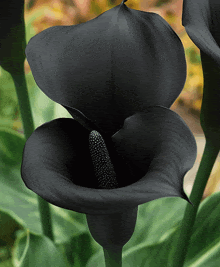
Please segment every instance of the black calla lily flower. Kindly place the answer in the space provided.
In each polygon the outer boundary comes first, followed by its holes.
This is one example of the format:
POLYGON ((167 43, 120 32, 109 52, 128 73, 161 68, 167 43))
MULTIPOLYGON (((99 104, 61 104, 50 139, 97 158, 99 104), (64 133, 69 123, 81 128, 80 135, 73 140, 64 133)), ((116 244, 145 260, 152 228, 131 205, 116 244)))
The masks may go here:
POLYGON ((183 15, 182 22, 189 36, 195 44, 200 50, 203 72, 204 80, 203 97, 201 111, 201 124, 206 138, 210 138, 216 141, 220 144, 220 94, 220 0, 183 0, 183 15))
POLYGON ((16 74, 22 71, 25 58, 25 48, 26 44, 25 37, 25 33, 24 10, 24 0, 11 0, 7 1, 3 0, 0 3, 0 66, 10 73, 16 74))
POLYGON ((182 188, 184 175, 193 166, 196 156, 196 146, 195 139, 185 123, 175 112, 163 107, 157 106, 149 108, 144 112, 137 113, 126 119, 122 128, 111 137, 114 154, 111 158, 116 172, 119 188, 109 190, 103 189, 98 189, 89 147, 89 131, 74 120, 69 118, 60 118, 44 124, 37 128, 27 141, 24 149, 21 173, 26 186, 49 202, 60 207, 87 214, 113 214, 162 197, 181 197, 189 201, 182 188))
POLYGON ((70 114, 84 126, 91 131, 95 129, 102 134, 112 135, 121 128, 126 118, 151 106, 158 105, 170 107, 183 89, 186 77, 186 65, 184 49, 179 38, 166 21, 161 17, 154 13, 140 11, 129 8, 123 3, 103 13, 96 18, 82 24, 70 26, 53 26, 43 31, 31 38, 26 48, 26 56, 36 82, 40 89, 49 97, 66 108, 70 114))
POLYGON ((137 216, 138 205, 163 197, 181 197, 189 201, 183 190, 183 177, 193 165, 196 157, 196 143, 193 135, 182 119, 169 108, 182 90, 186 76, 186 66, 184 50, 181 42, 170 26, 158 15, 127 8, 123 1, 120 5, 107 11, 91 21, 73 26, 56 26, 45 30, 31 39, 26 48, 26 55, 36 82, 43 92, 53 100, 64 106, 75 119, 60 118, 46 123, 37 128, 28 139, 25 145, 21 169, 21 175, 26 186, 49 202, 57 206, 86 214, 90 231, 95 240, 106 249, 115 253, 129 240, 134 230, 137 216), (102 188, 110 184, 112 189, 102 188), (106 181, 102 184, 101 177, 106 181))

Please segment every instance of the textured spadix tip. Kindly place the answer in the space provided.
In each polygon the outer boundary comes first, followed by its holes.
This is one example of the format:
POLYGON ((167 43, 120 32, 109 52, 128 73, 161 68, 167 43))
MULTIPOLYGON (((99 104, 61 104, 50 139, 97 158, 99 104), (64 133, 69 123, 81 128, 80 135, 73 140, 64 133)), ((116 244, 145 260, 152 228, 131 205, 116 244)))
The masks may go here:
POLYGON ((89 134, 89 147, 95 174, 96 177, 98 181, 98 187, 101 189, 109 189, 118 188, 118 182, 117 184, 116 174, 114 170, 114 167, 111 161, 107 148, 103 139, 100 133, 94 130, 89 134))

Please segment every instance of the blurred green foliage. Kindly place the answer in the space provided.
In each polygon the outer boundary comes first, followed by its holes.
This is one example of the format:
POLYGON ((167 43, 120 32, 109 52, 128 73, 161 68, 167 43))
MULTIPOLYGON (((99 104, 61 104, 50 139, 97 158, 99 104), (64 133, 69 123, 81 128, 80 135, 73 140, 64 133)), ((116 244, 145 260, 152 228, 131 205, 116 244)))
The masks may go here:
POLYGON ((0 77, 0 104, 1 102, 0 109, 0 117, 6 119, 12 119, 12 120, 16 119, 17 114, 18 110, 17 103, 17 98, 13 83, 13 81, 10 74, 1 68, 0 77))

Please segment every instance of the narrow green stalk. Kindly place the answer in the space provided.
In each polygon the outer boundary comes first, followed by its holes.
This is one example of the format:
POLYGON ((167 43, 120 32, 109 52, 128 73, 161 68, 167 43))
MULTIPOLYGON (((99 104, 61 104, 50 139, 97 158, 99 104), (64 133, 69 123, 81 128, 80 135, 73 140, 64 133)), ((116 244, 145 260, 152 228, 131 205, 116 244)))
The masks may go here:
MULTIPOLYGON (((24 133, 26 140, 30 137, 34 130, 34 126, 32 114, 29 100, 27 86, 25 77, 24 68, 25 67, 21 66, 22 71, 18 74, 11 74, 15 86, 18 99, 19 107, 23 124, 24 133)), ((43 199, 39 196, 38 197, 38 203, 40 214, 42 226, 43 231, 44 235, 51 239, 53 242, 54 238, 52 230, 51 214, 50 210, 49 203, 43 199)))
POLYGON ((195 205, 192 207, 188 202, 186 207, 184 216, 180 230, 179 238, 177 244, 175 253, 175 257, 173 260, 173 267, 183 267, 187 252, 188 247, 190 243, 190 239, 196 216, 206 185, 212 170, 214 164, 219 152, 219 146, 215 146, 214 142, 210 140, 206 139, 205 147, 198 171, 195 180, 190 197, 191 202, 195 205))
POLYGON ((52 224, 51 213, 49 203, 43 199, 39 196, 38 197, 38 204, 40 215, 41 223, 44 235, 51 239, 53 241, 54 241, 54 237, 53 233, 52 224))
POLYGON ((16 89, 16 92, 18 100, 19 107, 23 124, 24 134, 26 139, 28 139, 33 132, 34 130, 34 124, 29 100, 28 93, 25 76, 24 69, 24 67, 21 73, 15 75, 11 73, 12 78, 16 89))
POLYGON ((122 267, 122 248, 118 250, 113 252, 114 251, 107 250, 103 248, 105 260, 106 267, 122 267))

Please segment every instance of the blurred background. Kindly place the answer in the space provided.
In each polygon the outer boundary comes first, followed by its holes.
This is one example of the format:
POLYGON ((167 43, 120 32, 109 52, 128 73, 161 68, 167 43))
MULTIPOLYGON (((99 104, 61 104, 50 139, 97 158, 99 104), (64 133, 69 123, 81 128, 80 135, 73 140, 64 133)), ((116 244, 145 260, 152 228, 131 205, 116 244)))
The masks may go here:
MULTIPOLYGON (((187 79, 182 92, 171 108, 183 118, 195 136, 197 144, 198 152, 196 163, 186 176, 184 180, 184 188, 187 194, 190 194, 195 176, 199 165, 204 148, 205 140, 199 119, 202 99, 203 85, 203 77, 199 50, 193 43, 188 36, 182 24, 182 8, 183 0, 129 0, 125 3, 129 8, 156 13, 162 16, 171 26, 180 38, 183 44, 185 50, 187 65, 187 79)), ((57 25, 74 25, 88 21, 122 2, 122 0, 25 0, 25 10, 26 38, 27 42, 33 36, 49 27, 57 25)), ((52 101, 40 91, 34 80, 28 63, 25 60, 25 71, 32 109, 35 124, 35 128, 47 121, 61 117, 70 117, 69 113, 60 106, 52 101)), ((22 124, 14 85, 9 73, 0 68, 0 125, 12 128, 23 134, 22 124)), ((0 267, 13 266, 7 260, 10 256, 10 250, 13 245, 15 232, 19 227, 14 220, 6 214, 1 213, 0 218, 0 267)), ((203 196, 203 200, 214 192, 219 191, 220 173, 220 163, 218 159, 214 167, 203 196)))

